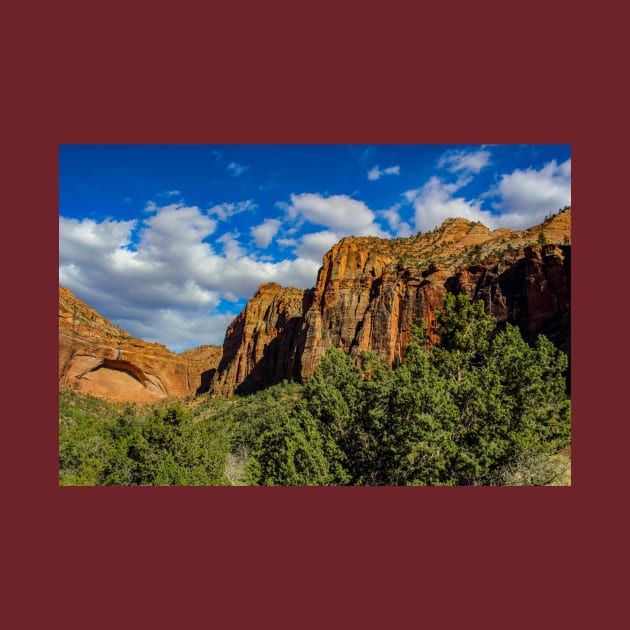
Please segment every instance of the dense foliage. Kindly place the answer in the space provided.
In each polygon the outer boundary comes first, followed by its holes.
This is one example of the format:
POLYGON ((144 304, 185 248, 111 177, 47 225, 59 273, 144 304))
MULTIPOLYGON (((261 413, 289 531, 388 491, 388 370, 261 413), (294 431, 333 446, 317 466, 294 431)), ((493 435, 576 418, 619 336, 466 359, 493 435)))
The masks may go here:
POLYGON ((194 422, 191 412, 177 406, 162 409, 156 408, 144 418, 138 417, 133 408, 128 407, 113 420, 104 422, 84 413, 74 413, 75 419, 69 419, 67 405, 62 408, 66 416, 60 423, 59 461, 61 485, 225 485, 224 464, 228 449, 227 436, 223 430, 216 430, 211 422, 194 422))
POLYGON ((143 418, 138 409, 109 410, 106 423, 87 412, 69 414, 65 404, 60 424, 60 483, 70 485, 541 485, 555 482, 561 471, 557 455, 570 445, 570 408, 564 376, 568 358, 542 335, 532 347, 523 340, 518 329, 509 325, 497 333, 493 319, 485 314, 482 302, 472 303, 467 297, 448 295, 443 312, 437 314, 438 345, 427 347, 422 329, 416 330, 401 366, 388 370, 372 352, 362 355, 359 368, 353 358, 333 348, 303 386, 285 383, 250 396, 231 399, 199 399, 188 402, 188 410, 180 406, 152 409, 143 418))

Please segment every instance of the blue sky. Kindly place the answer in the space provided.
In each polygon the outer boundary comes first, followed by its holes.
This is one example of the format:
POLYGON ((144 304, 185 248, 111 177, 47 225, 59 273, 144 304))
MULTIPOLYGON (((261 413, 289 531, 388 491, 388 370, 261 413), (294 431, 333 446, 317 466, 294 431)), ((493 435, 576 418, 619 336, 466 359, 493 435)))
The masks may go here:
POLYGON ((480 221, 489 227, 528 228, 571 202, 571 145, 60 145, 59 152, 59 281, 100 313, 142 340, 161 342, 175 352, 205 344, 221 344, 227 326, 263 281, 304 288, 313 287, 323 254, 340 238, 351 235, 406 236, 431 230, 453 215, 480 221))

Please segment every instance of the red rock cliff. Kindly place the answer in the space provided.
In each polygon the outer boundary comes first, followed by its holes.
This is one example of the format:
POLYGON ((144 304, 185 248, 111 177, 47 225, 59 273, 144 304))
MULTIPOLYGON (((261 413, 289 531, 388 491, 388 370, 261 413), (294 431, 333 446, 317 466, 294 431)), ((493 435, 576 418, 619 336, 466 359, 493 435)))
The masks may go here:
POLYGON ((223 347, 223 355, 212 384, 213 392, 218 395, 230 395, 235 392, 246 393, 283 380, 300 378, 299 367, 303 345, 301 329, 302 318, 310 299, 310 292, 291 288, 283 288, 275 283, 261 285, 248 302, 245 309, 232 323, 227 330, 223 347))
POLYGON ((209 390, 210 382, 221 356, 221 348, 217 346, 204 346, 176 355, 160 344, 148 343, 134 338, 115 326, 73 295, 69 289, 59 287, 59 384, 94 395, 126 402, 149 402, 170 396, 181 397, 209 390))
POLYGON ((222 360, 212 385, 215 394, 228 395, 235 391, 250 391, 284 379, 303 379, 312 374, 325 352, 332 346, 356 355, 371 349, 391 366, 401 359, 413 324, 424 321, 431 327, 448 291, 466 293, 475 299, 483 299, 487 310, 500 322, 509 321, 519 326, 527 338, 543 332, 566 351, 570 351, 570 263, 571 211, 567 209, 535 227, 522 231, 503 229, 492 231, 480 224, 461 219, 449 219, 437 230, 406 239, 385 240, 369 237, 343 239, 325 255, 315 288, 310 292, 282 288, 278 285, 263 285, 227 331, 222 360))

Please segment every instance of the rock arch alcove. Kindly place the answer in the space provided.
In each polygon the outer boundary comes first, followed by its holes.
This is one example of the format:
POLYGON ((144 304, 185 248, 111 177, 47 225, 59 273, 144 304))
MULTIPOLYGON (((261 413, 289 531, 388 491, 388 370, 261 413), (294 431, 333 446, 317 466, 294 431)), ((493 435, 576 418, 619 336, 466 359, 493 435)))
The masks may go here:
POLYGON ((105 397, 123 402, 149 402, 167 396, 167 391, 160 379, 153 375, 149 375, 130 362, 105 358, 97 362, 91 361, 84 362, 78 356, 68 373, 68 383, 73 389, 97 396, 105 397))

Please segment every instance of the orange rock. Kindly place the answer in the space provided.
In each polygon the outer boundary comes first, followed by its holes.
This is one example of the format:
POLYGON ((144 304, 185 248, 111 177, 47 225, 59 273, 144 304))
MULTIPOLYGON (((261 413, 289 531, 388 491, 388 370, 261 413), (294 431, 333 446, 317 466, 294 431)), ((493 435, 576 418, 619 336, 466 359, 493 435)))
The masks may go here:
POLYGON ((291 288, 283 288, 275 282, 262 285, 248 302, 245 309, 232 323, 227 330, 223 347, 223 355, 212 384, 213 392, 217 395, 230 395, 236 392, 246 393, 286 379, 293 380, 299 376, 299 364, 302 348, 300 328, 304 311, 310 299, 310 292, 291 288))
MULTIPOLYGON (((309 292, 285 289, 276 284, 263 285, 227 330, 223 356, 213 383, 215 394, 229 395, 235 391, 249 391, 286 379, 302 380, 311 375, 328 349, 335 347, 357 356, 364 351, 373 350, 391 367, 400 361, 414 324, 425 322, 430 331, 435 324, 435 312, 442 307, 446 292, 467 293, 471 298, 484 300, 487 311, 501 323, 508 321, 519 326, 526 337, 543 332, 567 352, 570 348, 570 259, 571 213, 569 208, 540 225, 523 231, 513 231, 504 228, 492 231, 481 224, 458 218, 446 220, 437 230, 409 238, 388 240, 371 237, 351 237, 342 239, 324 257, 315 288, 309 292)), ((435 342, 437 337, 430 332, 428 340, 435 342)))
MULTIPOLYGON (((449 219, 431 232, 408 238, 349 237, 341 240, 325 256, 314 289, 304 291, 271 283, 262 285, 227 330, 223 347, 206 346, 176 355, 163 346, 134 339, 75 298, 69 290, 60 287, 60 331, 59 376, 61 385, 119 400, 148 401, 167 396, 182 396, 208 391, 221 396, 250 392, 284 380, 303 380, 313 373, 328 348, 337 347, 357 357, 363 351, 372 350, 391 367, 401 360, 413 326, 425 321, 430 332, 447 292, 464 293, 475 299, 482 299, 499 324, 508 321, 517 325, 528 339, 542 332, 564 350, 570 352, 570 290, 571 212, 568 208, 529 230, 513 231, 504 228, 492 231, 480 224, 463 219, 449 219)), ((429 333, 429 342, 436 342, 435 334, 429 333)))
POLYGON ((217 346, 206 346, 187 351, 178 355, 169 351, 165 346, 136 339, 115 326, 73 295, 67 288, 59 287, 59 384, 86 393, 125 402, 149 402, 168 397, 181 397, 207 391, 221 356, 221 348, 217 346))

